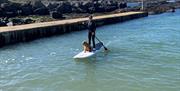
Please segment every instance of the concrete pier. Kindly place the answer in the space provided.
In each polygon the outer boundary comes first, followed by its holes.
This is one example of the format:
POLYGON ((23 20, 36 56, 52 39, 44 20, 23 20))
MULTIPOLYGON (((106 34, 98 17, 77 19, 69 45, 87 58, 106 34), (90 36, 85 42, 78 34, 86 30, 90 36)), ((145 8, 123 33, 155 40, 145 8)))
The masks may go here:
MULTIPOLYGON (((40 38, 55 35, 67 33, 74 31, 79 31, 87 28, 86 27, 86 26, 82 24, 82 22, 86 22, 89 19, 87 18, 76 18, 78 19, 73 19, 56 21, 39 23, 30 24, 14 26, 4 27, 0 27, 0 47, 7 45, 16 43, 21 42, 25 42, 40 38)), ((130 20, 134 19, 148 16, 149 15, 145 12, 125 12, 127 13, 122 13, 107 15, 98 16, 94 17, 94 20, 97 24, 97 26, 101 26, 105 25, 110 24, 127 21, 130 20)))

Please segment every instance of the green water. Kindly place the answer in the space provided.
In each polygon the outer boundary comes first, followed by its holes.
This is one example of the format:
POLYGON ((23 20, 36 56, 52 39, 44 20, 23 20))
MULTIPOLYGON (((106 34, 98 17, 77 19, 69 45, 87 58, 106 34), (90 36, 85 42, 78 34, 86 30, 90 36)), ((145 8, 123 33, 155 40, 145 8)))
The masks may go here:
POLYGON ((5 47, 0 49, 0 91, 180 91, 180 9, 175 13, 167 13, 159 15, 150 16, 148 17, 117 24, 101 27, 97 29, 97 35, 100 39, 104 41, 110 51, 109 53, 104 53, 103 51, 94 57, 90 59, 80 60, 74 60, 72 57, 82 50, 81 45, 82 41, 86 39, 87 31, 74 32, 69 34, 47 38, 42 39, 27 43, 22 43, 11 46, 5 47))

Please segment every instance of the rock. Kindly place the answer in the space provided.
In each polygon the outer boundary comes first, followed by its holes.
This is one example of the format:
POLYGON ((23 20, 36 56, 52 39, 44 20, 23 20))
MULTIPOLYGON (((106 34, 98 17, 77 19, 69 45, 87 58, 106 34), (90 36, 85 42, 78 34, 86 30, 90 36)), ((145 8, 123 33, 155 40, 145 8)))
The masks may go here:
POLYGON ((0 17, 4 16, 2 8, 0 8, 0 13, 1 11, 0 16, 0 17))
POLYGON ((113 11, 119 8, 118 5, 118 3, 114 1, 111 1, 107 2, 107 5, 105 9, 106 9, 106 13, 107 12, 113 11))
POLYGON ((36 22, 35 21, 29 18, 25 19, 24 20, 24 24, 28 24, 36 22))
POLYGON ((33 11, 34 14, 37 15, 45 15, 49 14, 49 11, 47 7, 39 0, 38 0, 36 1, 35 1, 31 3, 33 11))
POLYGON ((31 2, 31 4, 33 8, 33 10, 40 8, 46 8, 46 7, 40 0, 36 0, 38 1, 31 2))
POLYGON ((0 0, 0 4, 3 3, 8 3, 10 1, 6 0, 0 0))
POLYGON ((47 7, 50 11, 55 11, 59 4, 57 3, 52 3, 54 4, 50 3, 49 3, 47 7))
POLYGON ((0 26, 7 26, 5 25, 9 22, 9 18, 6 17, 1 19, 0 17, 0 26))
POLYGON ((10 17, 17 16, 19 12, 18 12, 20 9, 20 4, 16 3, 2 3, 0 9, 1 7, 1 9, 4 14, 4 16, 10 17))
POLYGON ((100 12, 101 13, 106 11, 104 6, 100 6, 94 10, 97 12, 100 12))
POLYGON ((64 19, 64 18, 62 14, 62 13, 54 11, 50 13, 50 16, 55 19, 64 19))
POLYGON ((6 24, 1 18, 0 21, 0 26, 6 26, 6 24))
POLYGON ((49 10, 47 8, 41 7, 43 8, 38 8, 34 10, 34 14, 39 15, 48 15, 49 14, 49 10))
POLYGON ((116 10, 116 7, 114 6, 107 6, 109 7, 105 7, 105 11, 108 12, 110 12, 116 10))
POLYGON ((90 8, 94 7, 93 6, 93 2, 84 2, 80 4, 79 7, 80 8, 86 12, 84 13, 90 12, 90 8))
POLYGON ((29 3, 23 4, 21 7, 21 12, 22 10, 21 14, 25 16, 26 15, 32 15, 33 13, 33 9, 30 1, 29 3))
POLYGON ((58 5, 58 7, 56 9, 57 12, 62 13, 72 13, 72 8, 73 8, 71 4, 68 2, 63 2, 62 4, 58 5))
POLYGON ((75 3, 71 6, 74 6, 72 8, 72 12, 77 13, 85 13, 86 11, 81 8, 80 9, 80 5, 83 3, 78 2, 80 3, 75 3))
POLYGON ((20 18, 14 18, 10 20, 13 22, 13 25, 19 25, 24 24, 24 20, 20 18))
POLYGON ((122 2, 124 3, 119 3, 118 6, 120 8, 126 8, 127 7, 127 3, 126 3, 122 2))

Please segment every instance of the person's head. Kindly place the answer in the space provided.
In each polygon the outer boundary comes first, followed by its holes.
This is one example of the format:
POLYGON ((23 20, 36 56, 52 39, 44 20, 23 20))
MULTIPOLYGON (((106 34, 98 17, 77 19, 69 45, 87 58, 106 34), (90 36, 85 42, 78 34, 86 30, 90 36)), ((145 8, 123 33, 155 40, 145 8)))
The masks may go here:
POLYGON ((93 15, 90 15, 89 18, 89 20, 92 20, 93 19, 93 15))

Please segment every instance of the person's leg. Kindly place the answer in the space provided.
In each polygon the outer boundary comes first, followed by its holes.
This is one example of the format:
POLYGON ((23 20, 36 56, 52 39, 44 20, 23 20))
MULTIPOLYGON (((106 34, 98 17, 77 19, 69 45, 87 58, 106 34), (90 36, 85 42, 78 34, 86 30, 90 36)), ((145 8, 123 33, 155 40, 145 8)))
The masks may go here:
POLYGON ((95 31, 94 34, 92 36, 93 48, 95 48, 95 31))
POLYGON ((91 36, 92 36, 90 31, 89 33, 88 31, 88 42, 91 47, 91 36))

